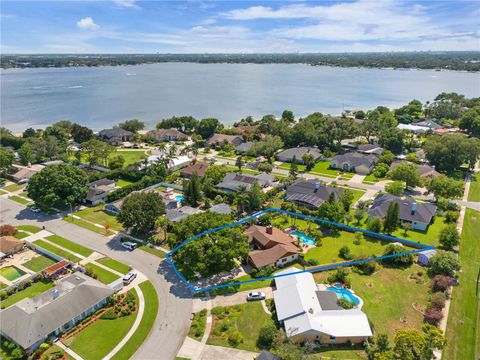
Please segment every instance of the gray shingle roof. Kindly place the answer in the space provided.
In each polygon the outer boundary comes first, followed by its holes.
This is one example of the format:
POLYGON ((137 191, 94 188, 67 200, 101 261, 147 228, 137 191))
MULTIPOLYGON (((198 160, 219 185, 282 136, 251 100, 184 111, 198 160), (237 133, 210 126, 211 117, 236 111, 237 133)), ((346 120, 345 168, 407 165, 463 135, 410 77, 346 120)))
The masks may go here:
POLYGON ((371 155, 365 155, 360 153, 354 152, 349 152, 351 153, 346 153, 342 155, 337 155, 331 159, 341 163, 348 163, 351 167, 355 167, 363 165, 368 168, 372 169, 374 165, 378 159, 375 155, 369 154, 371 155))
POLYGON ((166 216, 170 221, 174 222, 178 222, 186 218, 191 215, 197 214, 202 212, 202 210, 190 207, 191 206, 183 206, 183 207, 176 209, 166 209, 166 216))
POLYGON ((309 153, 313 155, 315 160, 319 159, 321 157, 321 153, 318 149, 311 147, 295 147, 297 148, 292 148, 284 150, 277 154, 277 158, 282 161, 292 161, 293 157, 295 156, 297 161, 300 163, 304 154, 309 153))
POLYGON ((379 194, 374 200, 371 206, 367 212, 369 216, 376 216, 382 218, 386 215, 389 206, 391 202, 396 202, 399 204, 400 216, 399 216, 401 220, 429 224, 436 212, 437 206, 430 203, 417 203, 413 198, 407 198, 403 199, 394 195, 386 194, 379 194))
POLYGON ((261 187, 265 187, 271 185, 274 180, 274 176, 270 174, 263 173, 256 175, 243 174, 241 175, 234 173, 230 173, 225 175, 224 179, 220 183, 216 185, 217 188, 224 189, 232 191, 237 191, 239 187, 243 185, 248 189, 252 186, 251 185, 257 181, 261 187))
POLYGON ((289 186, 288 185, 287 191, 286 200, 300 202, 308 204, 315 207, 319 207, 321 204, 329 199, 331 193, 334 193, 336 198, 338 199, 343 191, 342 189, 321 184, 318 180, 314 179, 307 180, 299 179, 289 186))
POLYGON ((232 208, 227 204, 223 203, 221 203, 213 206, 209 209, 210 211, 221 214, 229 214, 232 212, 232 208))
POLYGON ((98 135, 103 138, 109 139, 114 138, 119 138, 125 136, 129 136, 133 135, 133 133, 118 127, 117 128, 107 129, 105 129, 99 132, 98 135))
POLYGON ((26 298, 0 312, 1 331, 11 339, 24 348, 28 348, 54 331, 92 307, 115 292, 113 289, 81 273, 77 272, 61 280, 57 286, 33 298, 26 298))
POLYGON ((235 148, 238 152, 243 153, 251 149, 253 145, 253 142, 244 142, 246 143, 242 143, 236 146, 235 148))

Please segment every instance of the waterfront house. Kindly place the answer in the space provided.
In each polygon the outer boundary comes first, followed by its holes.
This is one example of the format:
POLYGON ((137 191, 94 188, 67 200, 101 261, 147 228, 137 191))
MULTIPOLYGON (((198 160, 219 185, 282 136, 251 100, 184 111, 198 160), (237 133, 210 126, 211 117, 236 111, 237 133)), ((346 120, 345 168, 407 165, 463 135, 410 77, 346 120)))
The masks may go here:
POLYGON ((343 309, 338 306, 335 292, 327 291, 319 291, 312 274, 308 272, 298 273, 299 269, 289 268, 276 275, 288 275, 275 278, 276 289, 273 294, 278 321, 284 326, 287 337, 296 342, 313 341, 323 344, 343 344, 348 343, 357 344, 365 342, 373 335, 367 316, 359 308, 343 309))
POLYGON ((244 232, 248 237, 250 246, 252 250, 249 252, 248 259, 249 263, 254 267, 258 269, 262 268, 266 266, 283 267, 298 260, 299 248, 295 246, 296 238, 275 227, 269 226, 266 227, 257 225, 252 225, 244 232))
POLYGON ((312 154, 315 162, 320 159, 322 155, 320 151, 316 148, 310 147, 297 147, 295 148, 291 148, 284 150, 280 152, 276 155, 277 160, 283 162, 291 162, 295 156, 297 164, 303 164, 303 155, 308 154, 312 154))
POLYGON ((99 132, 97 136, 101 140, 108 142, 109 144, 117 146, 124 142, 127 142, 132 141, 133 137, 134 134, 131 132, 118 127, 110 129, 105 129, 99 132))
POLYGON ((54 288, 32 298, 25 298, 0 312, 0 334, 7 339, 15 343, 30 353, 39 347, 42 343, 54 338, 68 330, 85 318, 99 309, 106 304, 110 296, 114 293, 113 289, 82 273, 77 272, 60 280, 54 288))
POLYGON ((324 185, 318 179, 311 179, 307 180, 303 179, 297 179, 296 181, 287 187, 286 200, 294 202, 298 205, 313 209, 317 209, 322 204, 329 199, 331 194, 333 193, 336 199, 339 199, 343 191, 341 188, 324 185))
POLYGON ((159 143, 167 141, 183 141, 188 140, 188 136, 185 134, 174 128, 169 128, 171 129, 158 129, 149 131, 146 135, 148 139, 149 139, 157 143, 159 143))
POLYGON ((237 135, 217 134, 213 134, 207 141, 207 145, 212 146, 217 146, 226 143, 236 146, 244 142, 243 136, 237 135))
POLYGON ((436 205, 429 203, 417 203, 417 201, 412 198, 402 198, 388 194, 378 194, 367 212, 370 217, 378 217, 383 219, 387 212, 389 205, 393 202, 398 203, 400 212, 399 216, 401 224, 402 223, 406 222, 411 224, 411 228, 414 230, 426 231, 434 218, 437 209, 436 205))
POLYGON ((373 171, 375 165, 378 161, 378 157, 372 154, 367 155, 356 152, 349 152, 342 155, 336 155, 330 160, 331 168, 338 169, 343 171, 352 172, 363 175, 367 175, 373 171))

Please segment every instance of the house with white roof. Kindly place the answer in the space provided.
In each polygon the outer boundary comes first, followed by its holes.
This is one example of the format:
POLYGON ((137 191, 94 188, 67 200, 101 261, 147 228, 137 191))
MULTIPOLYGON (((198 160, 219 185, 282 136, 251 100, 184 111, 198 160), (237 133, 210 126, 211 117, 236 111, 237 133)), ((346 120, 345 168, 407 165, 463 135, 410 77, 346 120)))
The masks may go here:
POLYGON ((290 268, 278 273, 275 279, 276 289, 273 294, 278 320, 283 324, 287 336, 296 342, 315 341, 324 344, 361 343, 373 335, 366 314, 357 308, 351 309, 343 309, 337 304, 335 292, 318 290, 312 274, 308 272, 300 272, 295 268, 290 268))

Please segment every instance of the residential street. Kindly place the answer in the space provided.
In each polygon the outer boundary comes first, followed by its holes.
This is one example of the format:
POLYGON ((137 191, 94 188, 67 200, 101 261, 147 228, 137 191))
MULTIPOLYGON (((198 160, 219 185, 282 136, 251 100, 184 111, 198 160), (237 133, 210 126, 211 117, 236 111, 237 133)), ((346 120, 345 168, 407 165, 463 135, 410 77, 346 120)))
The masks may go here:
POLYGON ((26 224, 41 226, 52 232, 102 253, 110 257, 130 265, 147 276, 154 286, 157 292, 159 300, 159 310, 154 326, 150 335, 134 355, 135 359, 174 359, 188 332, 190 324, 190 317, 192 310, 192 303, 190 290, 180 281, 166 262, 161 262, 159 258, 155 256, 140 250, 129 252, 122 248, 119 241, 110 239, 52 216, 33 213, 21 205, 4 197, 0 197, 0 223, 13 225, 26 224))

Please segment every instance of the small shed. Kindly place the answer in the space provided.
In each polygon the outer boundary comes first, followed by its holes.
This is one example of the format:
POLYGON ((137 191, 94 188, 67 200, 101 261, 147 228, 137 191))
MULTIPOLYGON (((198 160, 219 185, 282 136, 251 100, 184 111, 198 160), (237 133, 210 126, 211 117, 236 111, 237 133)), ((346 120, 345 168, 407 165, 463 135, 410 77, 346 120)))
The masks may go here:
POLYGON ((432 249, 428 250, 426 250, 419 253, 418 256, 418 263, 423 266, 428 266, 431 258, 436 254, 436 250, 432 249))

